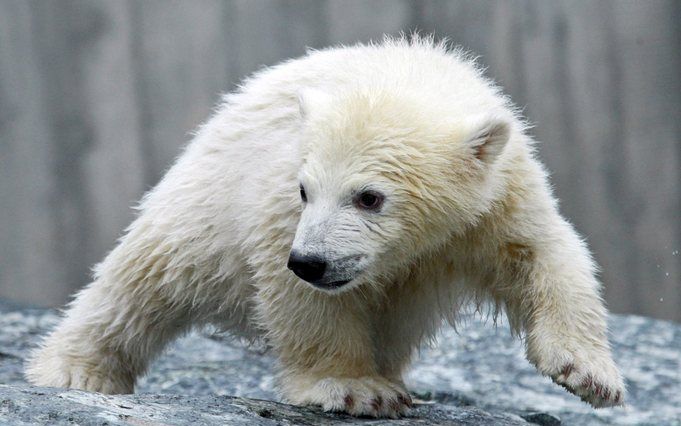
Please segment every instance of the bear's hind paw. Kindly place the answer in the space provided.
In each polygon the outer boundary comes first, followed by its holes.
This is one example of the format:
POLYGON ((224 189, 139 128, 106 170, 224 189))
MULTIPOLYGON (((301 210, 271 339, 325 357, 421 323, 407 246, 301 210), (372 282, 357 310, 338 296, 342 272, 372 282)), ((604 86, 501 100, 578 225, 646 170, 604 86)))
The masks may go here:
POLYGON ((84 362, 57 354, 40 353, 28 361, 26 371, 26 377, 29 383, 38 386, 68 388, 107 394, 125 394, 132 393, 134 389, 134 379, 128 374, 101 371, 101 365, 107 365, 107 361, 103 359, 96 363, 90 361, 84 362), (97 364, 100 368, 92 366, 97 364))

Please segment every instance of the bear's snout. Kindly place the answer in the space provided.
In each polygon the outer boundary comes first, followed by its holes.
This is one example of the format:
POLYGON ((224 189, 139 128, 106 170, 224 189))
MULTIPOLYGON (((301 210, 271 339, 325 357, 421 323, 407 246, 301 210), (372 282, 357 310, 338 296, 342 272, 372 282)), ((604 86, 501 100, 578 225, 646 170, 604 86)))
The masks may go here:
POLYGON ((327 265, 326 261, 320 257, 307 255, 302 255, 295 251, 291 251, 287 266, 293 272, 300 278, 308 282, 313 283, 321 280, 324 275, 327 265))

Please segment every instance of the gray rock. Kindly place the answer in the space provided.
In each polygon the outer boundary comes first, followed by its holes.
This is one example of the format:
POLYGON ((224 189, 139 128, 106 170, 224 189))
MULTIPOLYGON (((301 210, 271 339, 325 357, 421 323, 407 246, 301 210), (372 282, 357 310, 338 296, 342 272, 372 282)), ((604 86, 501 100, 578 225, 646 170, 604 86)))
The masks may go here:
MULTIPOLYGON (((407 377, 407 384, 418 402, 409 417, 394 424, 454 424, 471 425, 494 424, 506 425, 527 424, 551 425, 562 424, 626 424, 681 425, 681 325, 632 316, 613 316, 610 326, 615 355, 627 379, 627 408, 594 410, 537 373, 524 358, 521 343, 511 338, 505 325, 496 326, 472 319, 456 333, 446 328, 433 347, 424 348, 407 377)), ((279 403, 275 388, 275 357, 261 348, 253 348, 220 336, 193 333, 177 341, 155 364, 147 376, 139 382, 136 395, 108 396, 84 392, 30 387, 22 376, 22 362, 41 334, 56 323, 57 317, 52 310, 22 309, 0 302, 0 384, 0 424, 188 424, 337 424, 358 423, 385 424, 389 421, 371 421, 338 414, 323 413, 319 409, 294 407, 279 403)))
POLYGON ((287 424, 320 425, 369 423, 373 425, 393 424, 404 425, 478 425, 491 424, 504 426, 528 425, 520 416, 500 413, 490 413, 474 407, 459 407, 437 404, 432 406, 422 405, 415 408, 408 417, 396 421, 360 419, 341 414, 325 413, 315 408, 296 407, 275 402, 229 396, 200 395, 152 394, 118 395, 112 396, 72 390, 66 391, 55 389, 0 385, 0 418, 11 425, 33 424, 68 425, 72 424, 89 425, 155 425, 159 424, 224 425, 270 425, 287 424))

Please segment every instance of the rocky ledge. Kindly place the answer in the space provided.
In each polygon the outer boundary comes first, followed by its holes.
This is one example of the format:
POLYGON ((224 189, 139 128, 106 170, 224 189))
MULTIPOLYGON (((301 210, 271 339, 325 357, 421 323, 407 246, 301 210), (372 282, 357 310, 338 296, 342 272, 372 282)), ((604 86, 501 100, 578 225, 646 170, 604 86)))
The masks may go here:
POLYGON ((615 355, 627 380, 627 407, 594 410, 537 373, 524 358, 521 343, 511 338, 504 324, 498 326, 472 319, 456 333, 445 329, 434 348, 424 348, 406 380, 417 404, 408 417, 397 421, 358 419, 340 414, 325 413, 315 408, 294 407, 280 403, 274 390, 274 357, 265 351, 205 333, 194 333, 178 341, 156 362, 148 375, 140 382, 135 395, 110 396, 85 392, 27 386, 22 374, 22 362, 40 336, 57 321, 55 311, 17 308, 0 302, 0 424, 79 424, 83 425, 232 424, 264 425, 285 424, 345 424, 358 423, 381 424, 524 425, 588 425, 608 424, 681 425, 681 325, 634 316, 612 316, 610 327, 615 355))

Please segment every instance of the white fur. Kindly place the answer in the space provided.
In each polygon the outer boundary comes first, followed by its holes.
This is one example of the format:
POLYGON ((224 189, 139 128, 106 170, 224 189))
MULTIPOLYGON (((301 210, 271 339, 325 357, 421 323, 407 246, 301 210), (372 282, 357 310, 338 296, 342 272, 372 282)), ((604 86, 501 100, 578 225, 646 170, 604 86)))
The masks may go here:
POLYGON ((48 336, 27 365, 27 378, 36 385, 68 387, 111 393, 132 393, 135 381, 167 343, 193 326, 213 323, 240 336, 264 338, 277 351, 281 364, 281 388, 286 399, 297 404, 314 404, 359 415, 399 417, 410 403, 401 378, 414 350, 435 333, 444 318, 453 324, 464 305, 489 301, 506 311, 514 330, 525 337, 528 358, 539 371, 597 407, 623 403, 623 380, 612 359, 606 335, 606 317, 593 262, 583 241, 559 214, 543 168, 536 158, 521 120, 497 88, 464 55, 418 37, 310 52, 307 56, 261 71, 245 82, 241 90, 228 96, 158 185, 143 198, 139 215, 115 248, 95 270, 95 280, 76 295, 59 326, 48 336), (353 280, 334 291, 322 291, 297 278, 286 266, 291 246, 338 261, 334 274, 353 280), (386 195, 380 212, 359 211, 352 203, 353 193, 368 186, 386 195), (304 183, 309 199, 306 206, 300 201, 299 184, 304 183))

